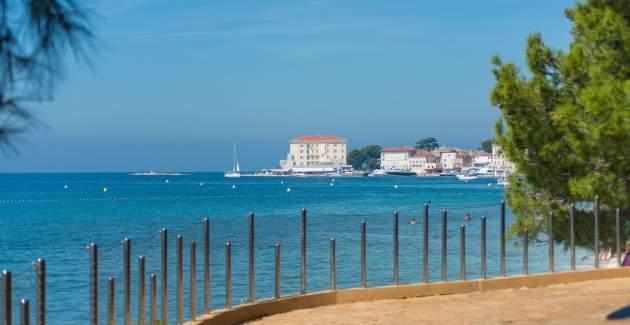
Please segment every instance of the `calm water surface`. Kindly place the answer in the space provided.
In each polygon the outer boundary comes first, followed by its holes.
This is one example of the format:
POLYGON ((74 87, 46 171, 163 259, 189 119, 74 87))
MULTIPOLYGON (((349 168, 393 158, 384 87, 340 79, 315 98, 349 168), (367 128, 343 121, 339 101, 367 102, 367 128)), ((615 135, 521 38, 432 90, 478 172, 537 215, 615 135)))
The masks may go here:
MULTIPOLYGON (((274 287, 274 244, 279 243, 282 250, 282 293, 286 295, 300 292, 300 208, 308 209, 308 291, 325 290, 329 285, 329 240, 335 237, 337 244, 337 288, 360 286, 360 221, 367 221, 367 286, 383 285, 392 283, 392 212, 400 211, 400 283, 419 282, 422 278, 422 204, 430 201, 430 279, 439 281, 441 209, 448 209, 448 274, 451 279, 459 278, 459 228, 466 213, 470 213, 474 219, 466 224, 467 278, 480 277, 480 216, 487 216, 488 238, 488 275, 495 276, 499 273, 498 257, 499 203, 503 198, 503 189, 490 179, 462 182, 452 178, 383 177, 349 178, 305 178, 247 177, 228 179, 217 173, 195 173, 183 176, 133 176, 121 173, 93 174, 0 174, 0 268, 14 271, 15 301, 22 297, 34 299, 34 270, 30 263, 39 256, 48 262, 48 318, 50 324, 87 324, 89 320, 89 256, 85 246, 93 241, 100 245, 100 321, 105 322, 107 277, 116 277, 118 290, 122 287, 122 252, 120 242, 125 236, 132 240, 133 268, 133 313, 136 320, 137 302, 136 268, 138 255, 147 257, 147 274, 154 273, 160 276, 159 257, 159 231, 163 226, 169 229, 169 304, 171 323, 175 315, 175 235, 183 235, 186 248, 185 293, 188 298, 189 244, 195 240, 198 244, 198 311, 202 305, 202 270, 201 265, 202 219, 208 217, 211 223, 211 296, 213 309, 225 307, 225 242, 232 241, 234 305, 248 297, 247 213, 253 211, 256 215, 256 299, 272 298, 274 287), (413 217, 419 221, 415 226, 408 223, 413 217)), ((530 272, 547 271, 547 246, 539 245, 530 248, 530 272)), ((508 272, 514 274, 522 272, 522 250, 508 243, 508 272)), ((557 270, 566 270, 570 262, 565 251, 557 247, 557 270)), ((122 315, 122 294, 119 290, 117 315, 122 315)), ((511 223, 511 213, 507 212, 507 224, 511 223)))

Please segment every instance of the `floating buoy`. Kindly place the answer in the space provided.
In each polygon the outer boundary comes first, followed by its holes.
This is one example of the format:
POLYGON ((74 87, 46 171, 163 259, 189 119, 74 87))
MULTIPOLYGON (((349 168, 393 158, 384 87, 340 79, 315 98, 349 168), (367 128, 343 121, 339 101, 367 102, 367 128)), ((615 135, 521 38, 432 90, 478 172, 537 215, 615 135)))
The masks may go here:
POLYGON ((165 183, 167 183, 168 185, 169 181, 168 178, 167 180, 166 178, 165 183))
POLYGON ((334 186, 334 182, 332 182, 331 181, 330 186, 334 186))
POLYGON ((289 188, 291 187, 287 188, 286 192, 287 190, 287 192, 291 192, 291 188, 289 188))
POLYGON ((68 189, 68 185, 66 185, 68 184, 64 185, 64 189, 68 189))
POLYGON ((395 187, 393 188, 398 189, 399 186, 397 184, 393 186, 395 187))
POLYGON ((105 193, 108 192, 108 187, 107 186, 103 188, 103 192, 105 193))
POLYGON ((205 184, 202 182, 200 182, 199 185, 202 186, 205 184))
POLYGON ((492 183, 488 183, 487 186, 491 187, 492 185, 492 183))
POLYGON ((236 187, 236 185, 232 185, 232 189, 235 189, 236 187))
POLYGON ((279 182, 282 184, 284 184, 284 181, 279 182))

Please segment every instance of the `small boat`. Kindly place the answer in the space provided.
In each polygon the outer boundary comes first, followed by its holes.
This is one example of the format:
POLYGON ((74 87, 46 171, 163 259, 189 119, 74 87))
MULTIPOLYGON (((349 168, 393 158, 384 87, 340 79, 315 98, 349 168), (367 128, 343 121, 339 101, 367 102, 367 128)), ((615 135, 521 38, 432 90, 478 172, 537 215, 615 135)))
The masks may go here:
POLYGON ((382 176, 386 175, 386 172, 385 171, 380 169, 375 169, 377 170, 373 170, 369 175, 370 176, 382 176))
POLYGON ((233 152, 234 158, 234 162, 232 171, 229 171, 224 173, 224 177, 229 177, 233 178, 242 176, 241 175, 240 172, 240 168, 237 156, 236 148, 236 144, 234 141, 234 154, 233 152))
POLYGON ((454 170, 448 169, 443 170, 439 175, 442 176, 456 176, 456 174, 454 170))
POLYGON ((469 175, 465 174, 457 174, 456 176, 458 180, 468 181, 469 180, 474 180, 478 179, 478 176, 469 175))
POLYGON ((389 170, 385 171, 387 175, 406 176, 414 176, 418 175, 414 172, 409 170, 401 169, 391 169, 393 170, 389 170))

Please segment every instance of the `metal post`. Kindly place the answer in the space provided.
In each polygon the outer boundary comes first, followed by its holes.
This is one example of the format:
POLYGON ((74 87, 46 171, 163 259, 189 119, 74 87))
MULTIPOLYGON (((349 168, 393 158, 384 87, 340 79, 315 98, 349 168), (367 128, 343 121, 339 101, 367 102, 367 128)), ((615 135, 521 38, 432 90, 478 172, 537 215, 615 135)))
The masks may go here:
POLYGON ((548 251, 549 259, 549 270, 552 274, 554 271, 554 262, 555 258, 554 251, 554 244, 553 223, 553 213, 549 213, 548 218, 548 239, 549 253, 548 251))
POLYGON ((145 292, 146 287, 145 284, 145 275, 146 277, 145 270, 146 260, 145 256, 139 256, 138 261, 138 325, 145 325, 145 292))
POLYGON ((505 201, 502 200, 500 204, 500 272, 502 277, 506 277, 506 257, 505 234, 505 201))
POLYGON ((115 309, 116 311, 115 304, 115 279, 111 277, 109 278, 108 279, 108 325, 115 325, 115 309))
POLYGON ((280 266, 281 268, 280 261, 280 246, 279 244, 275 244, 275 299, 279 299, 281 296, 281 277, 280 266))
POLYGON ((599 221, 600 205, 600 201, 599 196, 595 196, 594 211, 594 267, 595 269, 599 269, 599 221))
POLYGON ((306 209, 301 209, 301 223, 302 221, 301 228, 302 232, 301 239, 301 293, 304 294, 306 293, 306 287, 307 265, 307 213, 306 209))
POLYGON ((4 325, 12 325, 12 274, 10 271, 4 270, 2 274, 4 293, 3 301, 4 307, 3 305, 4 311, 4 325))
POLYGON ((362 221, 361 224, 361 287, 365 288, 366 286, 366 221, 362 221))
POLYGON ((183 236, 179 235, 176 238, 176 287, 177 292, 176 299, 177 310, 176 319, 176 324, 183 324, 183 317, 184 313, 183 298, 184 285, 183 280, 183 236))
POLYGON ((394 211, 393 218, 393 273, 393 277, 394 285, 399 285, 399 243, 398 239, 399 235, 398 236, 399 213, 394 211))
POLYGON ((92 243, 89 245, 90 255, 90 313, 91 325, 98 325, 98 248, 96 243, 92 243))
POLYGON ((46 325, 46 263, 44 259, 39 258, 36 262, 37 274, 37 308, 36 325, 46 325))
POLYGON ((620 214, 620 210, 618 207, 615 212, 616 220, 616 248, 617 264, 619 268, 621 265, 621 235, 620 214))
POLYGON ((254 213, 250 212, 249 215, 249 303, 255 303, 255 274, 254 269, 255 247, 254 224, 255 218, 254 213))
POLYGON ((571 261, 571 270, 574 271, 576 270, 576 261, 575 240, 575 228, 574 219, 575 205, 571 203, 569 211, 570 227, 570 239, 571 261))
POLYGON ((150 276, 150 311, 150 325, 157 325, 157 279, 156 274, 152 273, 150 276))
POLYGON ((423 275, 423 279, 425 283, 429 283, 429 262, 428 264, 429 253, 429 206, 426 202, 423 207, 423 220, 423 275))
POLYGON ((190 307, 190 319, 195 322, 196 319, 196 269, 197 265, 196 260, 196 243, 192 242, 190 246, 190 303, 189 301, 190 307))
POLYGON ((161 231, 161 296, 161 320, 164 324, 168 324, 169 320, 168 309, 168 231, 165 227, 161 231))
POLYGON ((486 217, 482 215, 481 220, 481 265, 482 279, 487 279, 487 268, 486 261, 487 263, 486 249, 487 245, 486 244, 486 217))
POLYGON ((330 290, 336 290, 336 244, 335 239, 331 239, 330 242, 330 290))
POLYGON ((442 256, 441 265, 441 280, 445 282, 448 280, 447 277, 447 211, 443 209, 442 214, 442 247, 441 258, 442 256))
POLYGON ((466 260, 465 239, 465 225, 461 225, 460 228, 460 280, 463 280, 462 281, 466 280, 466 260))
POLYGON ((523 274, 528 275, 528 241, 529 239, 528 233, 527 229, 524 233, 523 244, 523 274))
POLYGON ((30 305, 29 300, 25 299, 21 299, 21 324, 24 325, 30 325, 30 305))
POLYGON ((226 308, 231 310, 232 306, 232 283, 231 260, 231 242, 227 242, 225 249, 225 256, 226 260, 225 264, 226 270, 226 308))
POLYGON ((124 311, 124 325, 132 325, 131 318, 131 243, 130 239, 126 238, 123 241, 123 286, 124 290, 123 295, 124 311))
POLYGON ((210 234, 209 219, 205 218, 203 222, 204 226, 204 253, 203 251, 204 257, 203 265, 204 275, 203 283, 204 289, 204 313, 211 313, 210 286, 210 234))

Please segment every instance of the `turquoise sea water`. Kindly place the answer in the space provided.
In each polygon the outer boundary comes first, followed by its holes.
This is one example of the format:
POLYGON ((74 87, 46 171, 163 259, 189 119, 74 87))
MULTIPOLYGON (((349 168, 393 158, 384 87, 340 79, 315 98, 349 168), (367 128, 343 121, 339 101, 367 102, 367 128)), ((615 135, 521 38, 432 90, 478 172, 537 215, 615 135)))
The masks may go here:
MULTIPOLYGON (((147 274, 155 273, 160 277, 159 259, 160 245, 158 232, 163 226, 169 229, 169 304, 171 323, 175 316, 175 235, 183 235, 185 245, 185 295, 188 302, 189 243, 198 242, 197 273, 198 312, 202 307, 202 268, 201 263, 202 219, 208 217, 211 223, 211 268, 212 308, 225 307, 225 242, 232 241, 233 299, 235 305, 248 296, 248 234, 247 213, 253 211, 256 215, 256 299, 272 298, 274 291, 274 244, 281 244, 282 295, 299 293, 300 279, 300 208, 308 209, 308 291, 326 290, 329 285, 329 239, 334 238, 337 243, 337 288, 360 286, 360 221, 367 221, 367 285, 371 286, 392 284, 392 212, 400 212, 400 283, 420 282, 422 278, 422 204, 430 201, 430 279, 435 282, 440 278, 441 209, 448 209, 448 272, 450 280, 459 278, 459 228, 466 213, 471 213, 473 220, 466 223, 467 275, 469 279, 480 277, 480 216, 487 216, 487 234, 488 273, 491 278, 499 273, 499 203, 503 198, 503 188, 497 186, 495 180, 485 179, 465 183, 452 178, 385 177, 353 178, 307 178, 247 177, 229 179, 218 173, 194 173, 183 176, 133 176, 122 173, 92 174, 0 174, 0 268, 14 271, 15 301, 23 297, 34 299, 34 270, 30 262, 39 257, 46 258, 48 267, 48 318, 50 324, 87 324, 89 320, 89 256, 85 246, 93 241, 100 245, 100 322, 105 323, 107 276, 117 279, 117 315, 122 315, 122 251, 120 241, 126 237, 132 239, 133 313, 136 320, 137 304, 136 264, 138 255, 147 257, 147 274), (409 224, 411 217, 419 220, 416 225, 409 224)), ((546 245, 534 245, 530 250, 530 273, 548 270, 547 249, 546 245)), ((522 251, 508 242, 507 266, 510 275, 522 272, 522 251)), ((568 270, 569 260, 566 252, 557 247, 556 270, 568 270)), ((511 213, 507 212, 507 225, 511 223, 511 213)))

